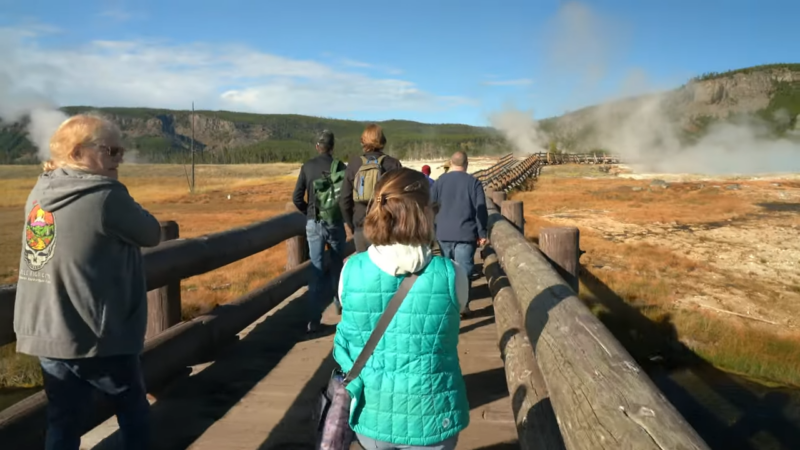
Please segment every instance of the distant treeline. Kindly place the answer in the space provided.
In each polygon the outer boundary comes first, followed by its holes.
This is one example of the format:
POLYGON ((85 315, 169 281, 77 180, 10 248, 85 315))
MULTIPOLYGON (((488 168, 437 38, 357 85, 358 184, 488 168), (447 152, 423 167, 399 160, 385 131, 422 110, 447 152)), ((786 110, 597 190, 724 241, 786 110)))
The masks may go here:
POLYGON ((704 81, 722 78, 738 74, 748 74, 762 71, 782 69, 786 69, 794 71, 800 71, 800 63, 777 63, 775 64, 769 64, 731 70, 723 72, 707 72, 692 78, 691 81, 704 81))
MULTIPOLYGON (((205 136, 205 140, 196 137, 194 144, 196 159, 199 163, 227 164, 246 163, 297 162, 306 160, 315 154, 314 146, 316 134, 325 128, 334 131, 336 138, 335 153, 343 158, 360 152, 360 135, 368 122, 323 118, 298 115, 240 113, 225 111, 198 111, 194 113, 204 118, 231 122, 234 126, 218 130, 209 128, 195 134, 205 136), (247 139, 252 135, 263 136, 265 139, 247 139), (229 142, 244 142, 236 145, 229 142)), ((69 115, 90 111, 97 111, 112 118, 120 125, 130 152, 129 161, 152 163, 184 163, 190 159, 191 133, 186 132, 191 122, 191 112, 142 108, 94 108, 77 106, 61 108, 69 115), (160 120, 160 132, 152 132, 152 119, 160 120), (177 133, 174 128, 180 128, 183 132, 177 133)), ((457 150, 465 150, 474 155, 500 154, 511 152, 511 147, 496 130, 488 127, 478 127, 456 124, 426 124, 412 121, 391 120, 379 122, 387 137, 386 151, 399 158, 423 158, 448 156, 457 150)), ((35 148, 25 135, 23 126, 3 127, 0 123, 0 164, 28 164, 36 162, 35 148)))

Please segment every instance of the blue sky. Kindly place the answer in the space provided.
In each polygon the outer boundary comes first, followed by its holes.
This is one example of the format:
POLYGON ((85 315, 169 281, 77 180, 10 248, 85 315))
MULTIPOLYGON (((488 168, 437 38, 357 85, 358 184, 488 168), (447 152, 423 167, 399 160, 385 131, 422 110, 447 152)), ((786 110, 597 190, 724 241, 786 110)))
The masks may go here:
POLYGON ((672 0, 668 1, 592 0, 577 2, 550 0, 469 1, 439 0, 393 2, 325 1, 94 1, 72 2, 0 0, 0 78, 14 90, 62 105, 137 106, 188 108, 194 99, 197 108, 276 113, 294 113, 365 120, 400 118, 426 122, 486 125, 490 115, 510 106, 531 112, 540 119, 606 99, 678 86, 695 74, 767 63, 800 61, 795 30, 800 7, 797 0, 672 0))

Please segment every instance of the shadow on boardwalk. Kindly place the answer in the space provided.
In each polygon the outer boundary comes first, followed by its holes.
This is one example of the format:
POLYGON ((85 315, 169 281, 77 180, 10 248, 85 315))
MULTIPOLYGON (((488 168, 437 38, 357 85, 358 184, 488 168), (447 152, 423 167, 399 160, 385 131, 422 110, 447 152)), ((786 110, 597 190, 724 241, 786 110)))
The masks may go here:
MULTIPOLYGON (((302 296, 291 301, 258 324, 242 339, 219 350, 217 359, 197 374, 175 380, 170 386, 158 395, 158 401, 150 407, 154 439, 151 449, 183 449, 188 447, 210 427, 221 418, 259 382, 269 374, 297 343, 306 339, 303 316, 306 299, 302 296)), ((115 433, 93 448, 97 450, 108 450, 118 448, 115 444, 119 432, 115 433)), ((315 337, 335 332, 333 327, 328 327, 315 337)))
POLYGON ((664 321, 653 322, 626 302, 591 272, 582 267, 581 279, 596 297, 596 301, 607 308, 599 317, 645 370, 670 401, 712 448, 745 450, 800 449, 800 395, 785 390, 764 388, 715 368, 678 340, 677 333, 668 316, 664 321), (651 355, 659 355, 662 359, 657 365, 650 360, 651 355))

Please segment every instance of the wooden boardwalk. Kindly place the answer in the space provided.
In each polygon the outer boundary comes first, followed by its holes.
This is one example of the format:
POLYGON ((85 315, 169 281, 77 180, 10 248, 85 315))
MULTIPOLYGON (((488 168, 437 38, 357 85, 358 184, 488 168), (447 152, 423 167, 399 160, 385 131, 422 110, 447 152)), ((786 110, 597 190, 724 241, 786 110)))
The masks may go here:
MULTIPOLYGON (((319 391, 325 384, 334 366, 331 354, 334 324, 339 320, 331 306, 325 311, 323 323, 329 324, 319 338, 307 339, 304 332, 303 314, 305 289, 302 289, 240 334, 240 340, 219 352, 214 360, 194 367, 192 375, 178 380, 158 395, 152 406, 155 441, 152 450, 250 450, 313 449, 313 434, 310 419, 312 405, 319 391)), ((473 283, 471 308, 474 312, 472 317, 462 322, 459 348, 461 365, 467 386, 471 412, 471 425, 460 434, 458 449, 519 449, 501 357, 498 348, 490 295, 484 278, 473 283)), ((116 419, 112 418, 85 436, 81 448, 98 450, 116 448, 116 419)))

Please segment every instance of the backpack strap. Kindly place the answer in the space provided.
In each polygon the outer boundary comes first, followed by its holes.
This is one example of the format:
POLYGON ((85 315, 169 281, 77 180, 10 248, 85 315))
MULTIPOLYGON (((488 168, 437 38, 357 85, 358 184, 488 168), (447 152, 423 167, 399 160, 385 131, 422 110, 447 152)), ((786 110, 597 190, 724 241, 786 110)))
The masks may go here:
POLYGON ((404 278, 401 282, 397 290, 390 300, 362 350, 356 359, 350 370, 346 375, 343 383, 346 385, 358 376, 368 360, 371 356, 406 296, 418 277, 418 275, 412 273, 404 278))
POLYGON ((337 171, 340 162, 338 159, 334 158, 333 157, 330 170, 330 174, 333 175, 333 173, 338 172, 338 169, 337 171))

